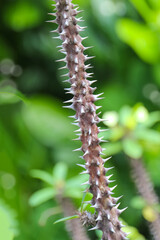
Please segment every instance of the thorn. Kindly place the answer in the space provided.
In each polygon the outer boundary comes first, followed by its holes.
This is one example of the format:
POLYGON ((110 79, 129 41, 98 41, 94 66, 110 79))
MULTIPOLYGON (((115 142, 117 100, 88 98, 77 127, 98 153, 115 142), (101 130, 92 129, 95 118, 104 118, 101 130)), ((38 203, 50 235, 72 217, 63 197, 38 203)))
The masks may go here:
POLYGON ((67 65, 64 66, 58 69, 60 70, 67 69, 67 65))
MULTIPOLYGON (((121 229, 122 227, 126 227, 120 220, 120 225, 121 229)), ((129 234, 129 233, 128 232, 128 234, 129 234)))
POLYGON ((74 152, 78 151, 82 151, 82 150, 81 146, 80 148, 78 148, 72 151, 74 151, 74 152))
POLYGON ((125 207, 127 208, 119 209, 118 208, 118 213, 121 214, 129 207, 125 207))
POLYGON ((90 184, 88 180, 87 182, 82 183, 81 185, 84 186, 82 185, 86 185, 90 184))
POLYGON ((48 13, 48 15, 51 15, 56 17, 57 16, 56 13, 48 13))
POLYGON ((75 122, 71 123, 71 124, 79 127, 79 123, 76 123, 75 122))
POLYGON ((83 157, 87 155, 88 154, 89 154, 88 148, 87 151, 86 150, 83 156, 83 157))
POLYGON ((82 27, 78 25, 77 25, 79 33, 80 32, 81 32, 85 30, 86 30, 87 27, 86 26, 82 27))
MULTIPOLYGON (((114 198, 114 200, 113 201, 117 203, 123 196, 122 194, 122 196, 114 198)), ((119 203, 119 205, 120 205, 120 204, 119 203)))
POLYGON ((102 138, 99 138, 99 143, 105 142, 103 143, 109 142, 107 140, 103 140, 104 137, 100 137, 102 138))
POLYGON ((66 58, 64 58, 62 59, 57 60, 54 62, 66 62, 66 58))
POLYGON ((90 126, 88 131, 89 135, 91 135, 92 131, 91 127, 90 126))
POLYGON ((61 41, 61 37, 59 36, 55 36, 51 38, 56 39, 60 39, 61 41))
POLYGON ((97 176, 100 177, 100 170, 98 168, 97 172, 97 176))
POLYGON ((83 22, 84 20, 83 21, 82 17, 78 18, 76 18, 77 22, 83 22))
POLYGON ((111 219, 109 212, 107 215, 108 220, 110 220, 110 217, 111 219))
POLYGON ((97 225, 96 226, 88 230, 89 231, 95 230, 99 229, 97 225))
POLYGON ((48 20, 44 22, 51 23, 57 23, 57 21, 55 20, 48 20))
POLYGON ((85 55, 85 61, 95 58, 95 56, 91 56, 85 55))
POLYGON ((67 106, 63 106, 63 108, 66 108, 74 110, 74 107, 72 103, 71 105, 67 106))
POLYGON ((105 171, 106 173, 110 170, 114 168, 115 167, 108 167, 110 168, 105 168, 105 171))
POLYGON ((119 207, 121 203, 119 203, 114 207, 118 209, 118 207, 119 207))
POLYGON ((101 193, 99 189, 98 188, 98 193, 96 198, 98 199, 101 198, 101 193))
POLYGON ((70 79, 66 79, 68 80, 63 80, 63 82, 70 83, 70 79))
POLYGON ((110 188, 111 192, 112 191, 118 186, 116 184, 114 187, 110 188))
POLYGON ((57 48, 63 48, 63 46, 61 45, 57 46, 55 47, 57 48))
POLYGON ((73 139, 71 140, 77 141, 81 140, 79 136, 78 138, 73 139))
POLYGON ((95 220, 97 221, 101 221, 102 219, 101 215, 98 215, 97 219, 95 220))
POLYGON ((101 160, 103 160, 103 163, 105 163, 111 159, 112 157, 113 156, 109 157, 101 160))
POLYGON ((93 94, 93 92, 98 88, 96 87, 92 88, 94 87, 90 87, 90 88, 93 94))
POLYGON ((102 129, 99 127, 98 126, 99 133, 102 132, 108 131, 110 129, 102 129))
POLYGON ((58 51, 66 55, 67 55, 67 52, 62 48, 63 49, 59 49, 58 51))
POLYGON ((84 47, 84 51, 90 49, 94 47, 92 46, 88 47, 84 47))
POLYGON ((81 164, 76 164, 76 165, 81 167, 85 169, 87 169, 85 165, 81 164))
MULTIPOLYGON (((67 73, 62 75, 60 76, 62 77, 69 77, 69 73, 67 73)), ((70 80, 70 79, 69 78, 69 80, 70 80)))
POLYGON ((114 229, 113 228, 112 226, 110 229, 109 229, 111 233, 115 233, 114 229))
POLYGON ((81 128, 78 129, 73 132, 81 132, 81 128))
POLYGON ((97 82, 97 80, 93 80, 91 81, 90 79, 89 84, 91 85, 96 82, 97 82))
POLYGON ((95 208, 97 209, 98 208, 98 204, 96 203, 90 207, 95 208))
MULTIPOLYGON (((85 65, 84 68, 85 70, 93 68, 94 67, 90 65, 92 64, 87 64, 89 65, 85 65)), ((90 83, 90 85, 91 85, 91 84, 90 83)))
POLYGON ((73 98, 72 99, 62 102, 64 103, 73 103, 73 98))
POLYGON ((76 119, 76 115, 71 115, 73 116, 67 116, 70 118, 76 119))
POLYGON ((113 175, 114 174, 112 174, 106 177, 108 181, 113 175))
POLYGON ((81 37, 81 41, 82 41, 88 38, 88 36, 86 37, 81 37))
POLYGON ((49 32, 54 33, 59 33, 57 28, 56 30, 52 30, 49 32))
POLYGON ((81 174, 88 174, 90 172, 87 170, 80 173, 81 174))

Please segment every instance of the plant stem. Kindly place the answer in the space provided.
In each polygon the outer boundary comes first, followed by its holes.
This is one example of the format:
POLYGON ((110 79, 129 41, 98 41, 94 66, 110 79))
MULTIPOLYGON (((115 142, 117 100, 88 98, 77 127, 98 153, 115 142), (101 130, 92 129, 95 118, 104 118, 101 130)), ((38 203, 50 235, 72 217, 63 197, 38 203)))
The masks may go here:
POLYGON ((83 158, 85 161, 85 165, 80 165, 85 169, 81 174, 89 174, 89 180, 85 183, 90 186, 88 191, 93 195, 92 201, 90 203, 95 209, 97 213, 96 226, 90 230, 100 229, 103 233, 102 240, 122 240, 127 239, 125 234, 121 229, 122 225, 118 219, 119 215, 126 209, 122 210, 118 209, 119 204, 117 204, 118 198, 112 197, 114 187, 110 189, 109 185, 112 181, 109 176, 105 176, 111 168, 105 168, 104 165, 109 159, 103 159, 101 157, 103 150, 99 144, 104 141, 97 136, 102 130, 96 125, 102 121, 96 112, 99 108, 93 103, 101 98, 99 93, 98 95, 93 94, 96 89, 90 86, 95 82, 87 80, 92 76, 87 71, 91 66, 84 63, 91 58, 84 54, 85 48, 82 43, 84 39, 78 34, 85 29, 77 24, 81 19, 76 18, 77 14, 80 13, 71 0, 56 0, 56 14, 50 14, 52 15, 56 15, 56 20, 50 21, 58 24, 57 32, 58 32, 60 36, 59 38, 63 41, 61 50, 66 56, 61 60, 65 62, 64 68, 68 69, 70 71, 66 75, 69 79, 66 80, 71 84, 71 87, 67 89, 67 93, 72 94, 73 98, 66 102, 71 102, 71 105, 67 107, 76 111, 74 118, 76 119, 74 124, 79 126, 79 130, 78 139, 82 141, 82 146, 79 150, 83 152, 83 158))

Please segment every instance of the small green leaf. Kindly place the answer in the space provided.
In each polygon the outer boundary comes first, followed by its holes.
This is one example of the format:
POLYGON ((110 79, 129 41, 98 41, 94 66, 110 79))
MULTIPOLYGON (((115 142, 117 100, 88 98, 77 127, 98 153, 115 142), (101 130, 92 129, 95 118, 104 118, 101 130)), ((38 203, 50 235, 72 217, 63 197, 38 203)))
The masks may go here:
POLYGON ((48 183, 48 184, 53 186, 54 180, 51 174, 47 173, 46 171, 40 170, 31 170, 30 174, 31 174, 32 177, 39 179, 47 183, 48 183))
POLYGON ((125 139, 124 139, 122 143, 124 152, 125 152, 125 154, 132 158, 133 158, 137 159, 141 157, 143 152, 143 148, 141 146, 136 140, 128 138, 127 138, 125 139))
POLYGON ((51 199, 56 195, 56 191, 52 188, 46 188, 42 189, 37 191, 38 192, 33 193, 29 200, 29 204, 33 207, 37 206, 51 199))
POLYGON ((104 153, 107 155, 105 156, 110 156, 118 153, 121 152, 122 149, 122 145, 120 141, 119 142, 107 143, 103 145, 106 150, 104 150, 104 153))
POLYGON ((138 130, 134 132, 135 136, 140 140, 142 140, 146 142, 148 142, 152 144, 156 144, 160 145, 160 133, 158 131, 150 129, 145 129, 139 130, 138 128, 138 130))
POLYGON ((53 176, 56 182, 60 181, 64 181, 66 179, 67 171, 68 171, 67 166, 65 163, 61 162, 59 163, 57 163, 54 168, 53 171, 53 176))
POLYGON ((74 216, 65 217, 58 220, 53 223, 55 224, 66 221, 73 219, 79 218, 79 215, 72 215, 74 216))
POLYGON ((147 120, 143 123, 145 125, 143 126, 150 127, 151 127, 155 124, 160 121, 160 111, 154 111, 156 112, 151 112, 149 115, 147 120))

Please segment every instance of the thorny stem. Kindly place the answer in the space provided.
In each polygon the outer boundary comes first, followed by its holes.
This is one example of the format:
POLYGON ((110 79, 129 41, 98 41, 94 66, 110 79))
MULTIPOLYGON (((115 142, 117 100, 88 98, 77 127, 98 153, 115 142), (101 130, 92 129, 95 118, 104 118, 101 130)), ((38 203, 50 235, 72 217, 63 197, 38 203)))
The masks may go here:
POLYGON ((67 107, 76 111, 75 118, 76 120, 74 124, 79 126, 79 130, 78 139, 82 141, 82 146, 79 150, 83 152, 83 158, 85 161, 85 165, 81 165, 85 170, 81 173, 85 174, 89 174, 89 180, 85 183, 90 186, 88 190, 93 196, 93 197, 90 203, 95 209, 97 213, 96 226, 89 230, 100 229, 103 233, 102 240, 122 240, 127 239, 126 234, 121 229, 123 226, 118 219, 119 215, 126 209, 122 210, 118 209, 119 204, 116 204, 120 198, 116 198, 112 197, 114 187, 110 188, 108 183, 111 183, 110 176, 105 176, 111 168, 105 168, 103 164, 109 160, 109 158, 103 160, 101 156, 103 150, 99 144, 104 141, 97 136, 102 130, 96 125, 103 120, 99 118, 96 112, 99 107, 95 106, 94 102, 100 99, 101 94, 97 95, 93 94, 96 88, 90 87, 94 81, 87 80, 91 77, 91 73, 87 73, 87 69, 91 66, 84 63, 91 58, 84 54, 84 52, 87 48, 82 45, 83 38, 78 34, 85 29, 77 24, 81 19, 75 18, 79 12, 75 5, 69 0, 56 0, 56 13, 52 13, 50 14, 56 16, 56 19, 50 22, 58 23, 58 27, 56 31, 61 36, 57 37, 63 41, 61 50, 60 51, 66 55, 62 60, 66 64, 62 69, 68 69, 69 73, 65 75, 70 79, 65 80, 70 83, 71 87, 67 89, 67 93, 72 94, 73 98, 66 102, 71 102, 71 105, 67 107))
MULTIPOLYGON (((132 169, 132 176, 136 186, 140 194, 144 199, 147 203, 147 204, 151 206, 158 205, 159 203, 158 197, 157 196, 154 190, 152 183, 148 174, 143 164, 141 159, 135 160, 137 159, 130 159, 130 161, 132 169)), ((155 240, 160 240, 160 214, 159 214, 155 211, 154 213, 156 217, 156 218, 153 222, 149 222, 149 225, 151 233, 153 236, 155 240)))

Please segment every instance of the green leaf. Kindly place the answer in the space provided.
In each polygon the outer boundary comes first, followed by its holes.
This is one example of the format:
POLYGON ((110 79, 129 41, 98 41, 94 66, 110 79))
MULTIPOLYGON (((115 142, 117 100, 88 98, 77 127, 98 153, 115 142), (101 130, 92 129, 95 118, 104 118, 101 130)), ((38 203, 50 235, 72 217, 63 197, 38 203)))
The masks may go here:
POLYGON ((65 189, 65 193, 64 193, 66 197, 74 198, 78 199, 82 198, 82 194, 83 186, 82 187, 81 183, 86 182, 88 178, 87 177, 82 175, 79 175, 72 178, 68 179, 67 178, 65 189))
POLYGON ((68 169, 66 164, 62 162, 58 163, 57 163, 54 168, 53 171, 53 175, 54 179, 57 183, 59 181, 63 181, 65 180, 67 175, 68 169))
POLYGON ((160 57, 159 50, 159 43, 158 36, 154 31, 150 29, 146 26, 133 21, 129 19, 122 19, 117 22, 116 29, 118 34, 122 41, 123 41, 133 48, 134 50, 139 56, 143 60, 149 63, 154 63, 158 61, 160 57))
POLYGON ((107 155, 105 156, 110 156, 118 153, 121 152, 122 149, 122 145, 120 141, 119 142, 115 142, 111 143, 103 144, 104 148, 106 148, 106 150, 104 150, 104 153, 107 155))
POLYGON ((53 176, 45 171, 41 170, 31 170, 30 173, 32 177, 39 179, 47 183, 52 186, 53 186, 54 181, 53 176))
POLYGON ((133 158, 137 159, 141 157, 143 153, 143 149, 139 143, 135 140, 133 139, 127 138, 123 140, 122 143, 123 149, 125 154, 132 158, 133 158))
POLYGON ((58 101, 49 97, 39 96, 40 97, 35 97, 30 100, 30 104, 23 106, 22 111, 22 115, 25 123, 32 134, 42 143, 47 146, 52 147, 56 144, 58 145, 62 143, 62 141, 70 140, 74 136, 73 132, 74 128, 71 124, 64 109, 62 109, 62 108, 58 101))
POLYGON ((150 129, 141 129, 143 130, 137 129, 138 130, 134 132, 134 135, 140 140, 144 140, 142 141, 149 142, 151 144, 155 144, 160 145, 160 133, 158 131, 150 129))
POLYGON ((12 86, 5 86, 7 87, 0 88, 0 102, 1 106, 3 104, 12 104, 16 103, 20 101, 22 101, 26 103, 28 102, 28 101, 25 96, 16 89, 11 87, 12 86))
POLYGON ((147 127, 151 127, 155 124, 160 121, 160 111, 154 111, 156 112, 151 112, 148 117, 148 119, 142 124, 147 127))
POLYGON ((14 238, 17 234, 17 226, 16 216, 15 212, 6 205, 5 204, 4 202, 0 200, 0 233, 1 239, 9 240, 13 240, 14 238))
POLYGON ((121 222, 122 220, 122 224, 126 226, 122 228, 123 231, 127 233, 129 239, 132 240, 145 240, 145 237, 139 233, 137 229, 134 227, 127 225, 126 221, 125 223, 124 220, 120 219, 121 222))
POLYGON ((55 224, 66 221, 73 219, 79 218, 79 215, 72 215, 74 216, 65 217, 58 220, 53 223, 55 224))
POLYGON ((155 19, 154 14, 155 16, 155 12, 151 10, 151 9, 147 3, 146 0, 131 0, 131 1, 136 8, 144 19, 148 22, 151 23, 149 22, 154 22, 155 19))
POLYGON ((46 188, 39 190, 32 194, 32 195, 29 200, 29 204, 33 207, 37 206, 51 199, 54 199, 52 198, 56 195, 56 191, 53 188, 49 187, 51 188, 46 188))

